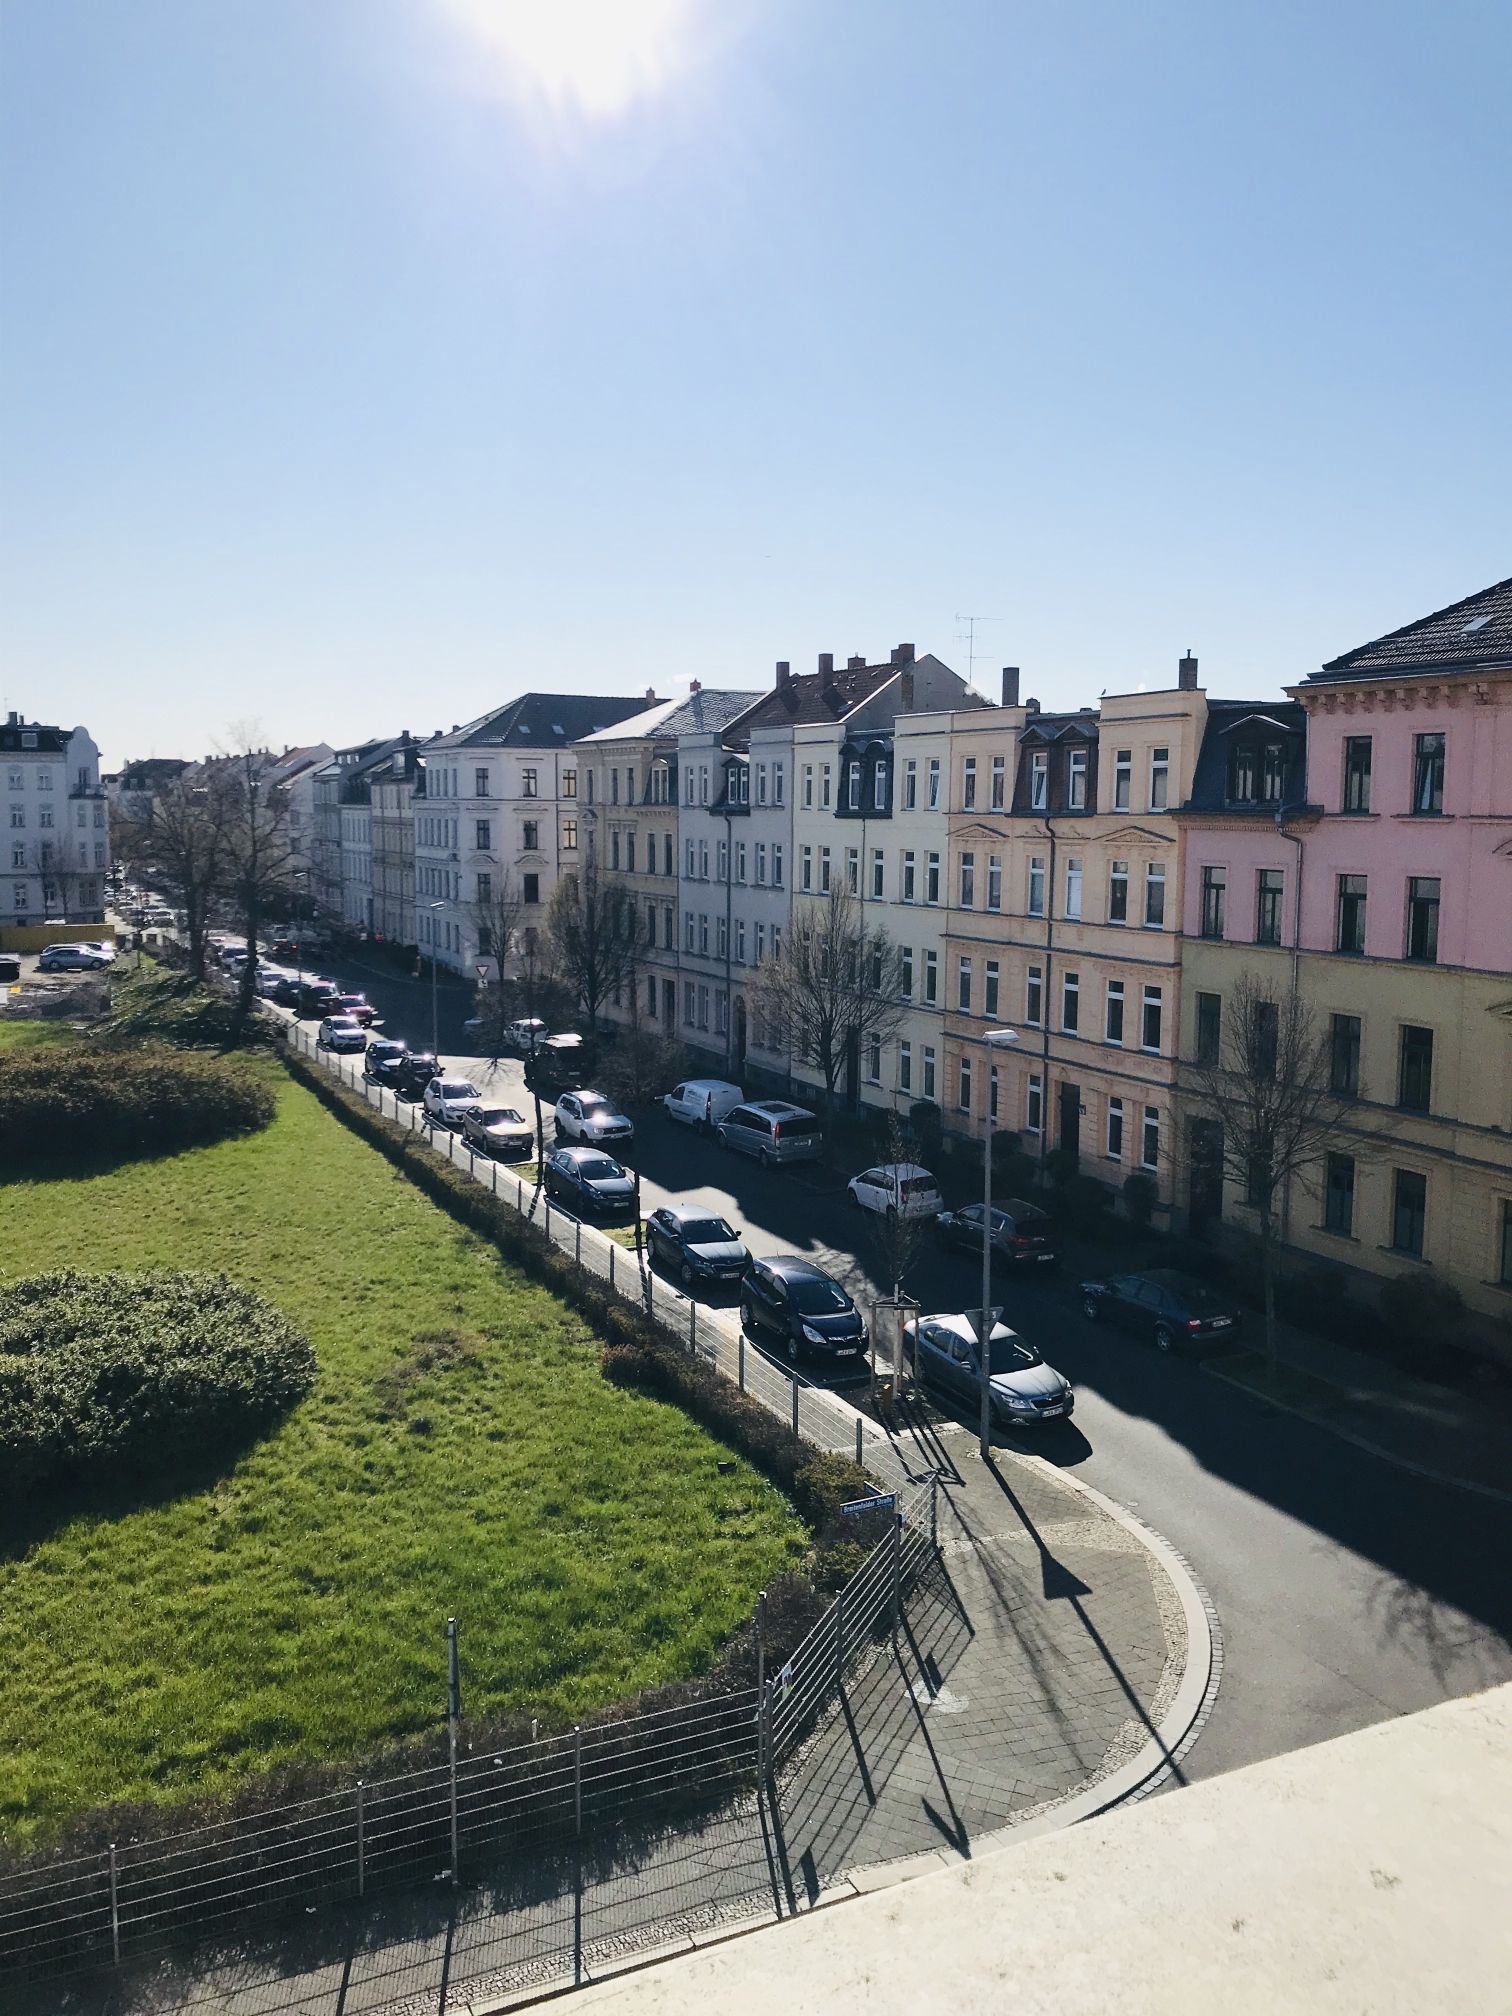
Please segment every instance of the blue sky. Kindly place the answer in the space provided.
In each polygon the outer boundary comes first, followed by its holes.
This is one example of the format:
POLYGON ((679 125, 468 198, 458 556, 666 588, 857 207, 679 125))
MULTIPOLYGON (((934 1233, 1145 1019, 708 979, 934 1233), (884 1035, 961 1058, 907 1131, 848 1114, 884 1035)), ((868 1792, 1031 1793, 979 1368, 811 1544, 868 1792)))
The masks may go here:
POLYGON ((0 683, 7 706, 92 727, 108 757, 197 751, 253 717, 273 744, 450 726, 530 686, 610 691, 766 684, 774 659, 884 652, 905 638, 966 669, 958 612, 980 614, 978 679, 1013 661, 1047 706, 1170 679, 1189 646, 1215 693, 1268 692, 1337 652, 1512 572, 1512 276, 1510 272, 1512 11, 1501 5, 979 5, 976 0, 621 0, 614 31, 530 56, 591 0, 6 0, 0 0, 0 683), (647 39, 624 76, 609 59, 637 26, 647 39))

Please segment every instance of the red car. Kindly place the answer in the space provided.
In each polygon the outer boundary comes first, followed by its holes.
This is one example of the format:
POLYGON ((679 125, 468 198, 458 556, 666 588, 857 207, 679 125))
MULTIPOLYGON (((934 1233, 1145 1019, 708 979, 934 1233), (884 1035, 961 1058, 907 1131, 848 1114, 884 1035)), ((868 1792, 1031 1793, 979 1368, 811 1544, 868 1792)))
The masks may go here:
POLYGON ((350 1015, 366 1028, 371 1026, 375 1018, 375 1011, 363 993, 338 995, 334 1006, 330 1012, 350 1015))

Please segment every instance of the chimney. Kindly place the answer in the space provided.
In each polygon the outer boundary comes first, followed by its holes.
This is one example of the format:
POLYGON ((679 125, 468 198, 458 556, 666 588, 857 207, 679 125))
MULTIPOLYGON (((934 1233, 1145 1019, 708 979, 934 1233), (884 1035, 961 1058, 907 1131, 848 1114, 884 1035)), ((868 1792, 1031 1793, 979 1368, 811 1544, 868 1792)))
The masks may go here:
POLYGON ((646 688, 645 701, 648 706, 655 704, 657 698, 654 686, 646 688))
POLYGON ((896 646, 891 655, 891 663, 895 666, 905 666, 913 663, 916 655, 914 644, 905 642, 896 646))
POLYGON ((834 657, 832 653, 819 653, 817 663, 818 673, 821 678, 828 678, 833 674, 834 664, 834 657))
POLYGON ((776 684, 779 691, 788 689, 791 685, 791 678, 790 661, 776 661, 776 684))
POLYGON ((11 727, 15 727, 20 725, 20 717, 16 710, 10 710, 8 714, 8 720, 7 725, 11 727))
POLYGON ((853 655, 848 658, 846 669, 850 671, 865 669, 867 661, 863 655, 853 655))
POLYGON ((690 697, 695 694, 699 693, 702 689, 700 680, 696 678, 690 679, 690 697))
POLYGON ((1037 698, 1031 697, 1023 702, 1026 714, 1037 715, 1041 710, 1041 703, 1037 698))
POLYGON ((915 686, 913 669, 905 669, 900 676, 900 712, 911 712, 914 706, 915 686))
POLYGON ((1178 661, 1178 689, 1185 691, 1196 691, 1198 680, 1198 659, 1189 652, 1178 661))
POLYGON ((1020 669, 1016 666, 1003 666, 1002 674, 1001 704, 1005 707, 1016 707, 1019 703, 1020 669))

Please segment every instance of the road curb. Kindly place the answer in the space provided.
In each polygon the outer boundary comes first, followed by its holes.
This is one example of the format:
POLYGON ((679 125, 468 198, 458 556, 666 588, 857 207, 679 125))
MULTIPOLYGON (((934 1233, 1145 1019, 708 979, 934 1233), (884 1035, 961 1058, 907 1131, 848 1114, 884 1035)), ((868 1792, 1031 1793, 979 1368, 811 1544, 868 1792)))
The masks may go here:
POLYGON ((1200 1369, 1246 1396, 1259 1408, 1276 1410, 1308 1423, 1323 1432, 1406 1473, 1443 1487, 1471 1494, 1494 1502, 1512 1504, 1512 1491, 1471 1479, 1459 1477, 1401 1455, 1362 1435, 1329 1422, 1326 1418, 1294 1404, 1256 1392, 1254 1388, 1224 1372, 1215 1364, 1205 1364, 1200 1369))

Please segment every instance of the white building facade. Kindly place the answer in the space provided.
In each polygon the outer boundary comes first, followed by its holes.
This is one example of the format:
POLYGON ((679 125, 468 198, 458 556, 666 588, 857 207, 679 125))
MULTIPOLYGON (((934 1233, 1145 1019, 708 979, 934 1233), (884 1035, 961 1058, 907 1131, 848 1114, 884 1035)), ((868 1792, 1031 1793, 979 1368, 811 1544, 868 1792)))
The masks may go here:
POLYGON ((100 781, 99 750, 87 731, 29 722, 13 711, 0 729, 0 782, 3 786, 4 881, 0 883, 0 922, 17 925, 51 922, 102 923, 110 860, 109 807, 100 781))

